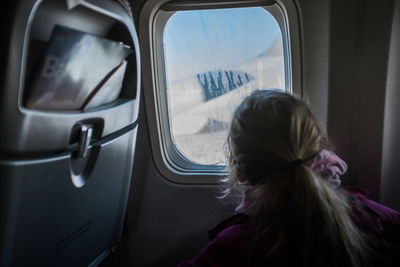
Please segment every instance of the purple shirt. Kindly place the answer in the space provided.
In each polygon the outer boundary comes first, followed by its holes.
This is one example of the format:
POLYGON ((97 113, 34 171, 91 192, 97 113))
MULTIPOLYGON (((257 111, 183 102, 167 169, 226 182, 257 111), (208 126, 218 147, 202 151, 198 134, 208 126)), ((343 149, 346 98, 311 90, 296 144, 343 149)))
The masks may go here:
MULTIPOLYGON (((196 266, 200 267, 223 266, 235 267, 252 266, 296 266, 296 262, 290 262, 297 257, 290 257, 295 254, 296 248, 288 246, 286 251, 286 255, 276 255, 272 257, 265 258, 263 254, 255 249, 254 242, 255 230, 250 218, 240 213, 227 219, 214 228, 209 232, 210 240, 209 244, 205 247, 195 259, 181 263, 178 267, 196 266)), ((357 207, 353 207, 351 216, 356 225, 365 233, 374 239, 373 244, 370 263, 371 266, 400 266, 400 214, 392 209, 377 203, 367 198, 367 192, 361 189, 349 188, 348 190, 353 197, 357 202, 357 207)), ((263 249, 271 247, 275 239, 272 232, 269 238, 264 238, 262 245, 263 249)))

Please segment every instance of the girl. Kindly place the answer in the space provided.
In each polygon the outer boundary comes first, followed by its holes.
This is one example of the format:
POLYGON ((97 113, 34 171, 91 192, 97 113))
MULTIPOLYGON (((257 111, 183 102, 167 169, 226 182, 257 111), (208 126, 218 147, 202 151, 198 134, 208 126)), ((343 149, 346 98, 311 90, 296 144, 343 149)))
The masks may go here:
POLYGON ((243 194, 242 203, 236 208, 237 214, 223 222, 210 232, 211 241, 194 260, 183 263, 179 266, 325 266, 400 266, 400 214, 367 198, 365 192, 361 190, 340 188, 340 177, 347 169, 346 163, 326 149, 327 141, 308 107, 301 101, 284 92, 273 90, 260 90, 254 92, 241 103, 234 113, 228 138, 230 176, 223 181, 230 185, 223 196, 232 195, 240 190, 243 194))

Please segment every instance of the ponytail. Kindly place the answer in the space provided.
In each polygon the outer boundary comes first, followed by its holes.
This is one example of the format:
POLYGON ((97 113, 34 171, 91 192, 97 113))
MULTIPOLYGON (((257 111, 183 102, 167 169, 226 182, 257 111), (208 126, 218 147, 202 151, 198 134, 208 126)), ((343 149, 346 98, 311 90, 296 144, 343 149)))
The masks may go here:
POLYGON ((288 177, 288 179, 293 179, 294 186, 290 187, 289 191, 293 198, 293 215, 297 220, 295 229, 299 239, 309 243, 302 247, 302 252, 303 257, 301 266, 351 266, 353 267, 360 266, 360 257, 364 249, 363 240, 362 236, 350 217, 351 212, 346 195, 318 176, 305 165, 301 165, 294 171, 294 177, 288 177))

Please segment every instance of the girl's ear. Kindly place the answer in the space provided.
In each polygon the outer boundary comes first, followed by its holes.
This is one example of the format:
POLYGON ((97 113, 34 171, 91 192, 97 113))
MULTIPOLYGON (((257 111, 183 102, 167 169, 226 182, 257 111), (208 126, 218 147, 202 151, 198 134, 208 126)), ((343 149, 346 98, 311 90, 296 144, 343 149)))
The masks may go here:
POLYGON ((248 184, 248 180, 247 179, 244 175, 240 170, 237 170, 237 175, 238 183, 241 184, 248 184))

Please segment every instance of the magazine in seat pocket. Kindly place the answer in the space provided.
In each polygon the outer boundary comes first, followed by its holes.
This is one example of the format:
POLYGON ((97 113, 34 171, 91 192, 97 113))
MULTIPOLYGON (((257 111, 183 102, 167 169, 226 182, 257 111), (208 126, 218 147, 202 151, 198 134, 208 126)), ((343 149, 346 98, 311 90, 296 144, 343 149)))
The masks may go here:
POLYGON ((115 100, 118 96, 121 89, 121 85, 112 74, 122 75, 121 84, 123 79, 126 63, 124 60, 132 51, 129 47, 123 44, 65 27, 57 25, 54 28, 47 46, 46 51, 29 91, 25 104, 27 108, 43 110, 79 110, 88 105, 93 108, 94 103, 104 104, 109 99, 115 100), (116 88, 117 95, 104 94, 107 98, 102 101, 100 95, 94 98, 93 91, 103 92, 98 87, 104 81, 107 85, 107 79, 111 79, 116 88), (96 102, 88 101, 90 99, 96 102))

